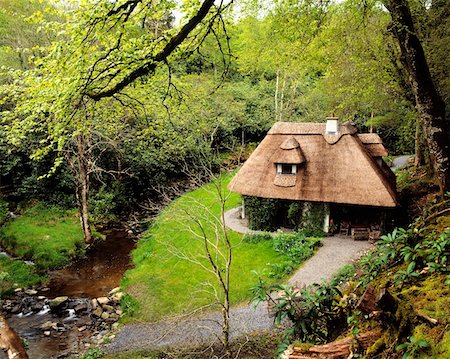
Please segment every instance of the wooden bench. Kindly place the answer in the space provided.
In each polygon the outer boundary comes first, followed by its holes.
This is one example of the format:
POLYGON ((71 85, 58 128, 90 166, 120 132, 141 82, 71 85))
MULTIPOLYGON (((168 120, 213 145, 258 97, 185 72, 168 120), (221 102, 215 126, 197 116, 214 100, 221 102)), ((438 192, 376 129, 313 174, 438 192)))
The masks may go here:
POLYGON ((351 235, 354 240, 369 240, 370 228, 366 226, 362 226, 352 225, 351 230, 351 235))

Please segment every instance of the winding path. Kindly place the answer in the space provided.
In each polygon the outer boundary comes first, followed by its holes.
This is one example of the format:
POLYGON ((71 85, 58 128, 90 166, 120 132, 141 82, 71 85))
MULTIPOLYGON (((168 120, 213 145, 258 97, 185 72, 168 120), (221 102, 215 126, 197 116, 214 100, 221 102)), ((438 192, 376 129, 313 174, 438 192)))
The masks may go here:
MULTIPOLYGON (((219 311, 191 317, 177 317, 164 320, 154 323, 136 323, 128 324, 121 328, 112 342, 103 348, 106 353, 113 353, 127 351, 150 350, 161 349, 167 347, 187 347, 213 343, 221 334, 221 315, 219 311)), ((303 284, 307 285, 320 282, 322 278, 328 280, 342 266, 358 258, 365 251, 372 246, 366 241, 355 241, 348 237, 335 236, 325 238, 322 245, 314 256, 308 260, 304 264, 287 282, 298 285, 303 284)), ((231 339, 248 334, 274 330, 273 318, 270 317, 265 302, 255 307, 251 305, 243 305, 231 308, 230 319, 231 339)))

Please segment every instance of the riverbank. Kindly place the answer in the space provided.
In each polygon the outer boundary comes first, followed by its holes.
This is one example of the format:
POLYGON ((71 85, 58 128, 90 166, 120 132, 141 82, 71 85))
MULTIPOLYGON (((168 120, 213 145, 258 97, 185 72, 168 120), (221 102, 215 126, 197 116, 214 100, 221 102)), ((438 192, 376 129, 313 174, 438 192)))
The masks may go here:
MULTIPOLYGON (((67 267, 49 272, 48 276, 49 280, 43 285, 26 288, 16 288, 12 294, 4 298, 2 310, 10 325, 28 344, 27 352, 30 358, 37 359, 57 358, 63 355, 71 357, 82 353, 91 347, 96 347, 101 344, 112 328, 116 328, 123 313, 120 305, 123 295, 118 286, 124 272, 130 265, 129 253, 134 247, 136 239, 124 231, 110 230, 103 241, 99 241, 88 249, 84 258, 80 258, 67 267)), ((24 264, 19 259, 13 262, 24 264)))

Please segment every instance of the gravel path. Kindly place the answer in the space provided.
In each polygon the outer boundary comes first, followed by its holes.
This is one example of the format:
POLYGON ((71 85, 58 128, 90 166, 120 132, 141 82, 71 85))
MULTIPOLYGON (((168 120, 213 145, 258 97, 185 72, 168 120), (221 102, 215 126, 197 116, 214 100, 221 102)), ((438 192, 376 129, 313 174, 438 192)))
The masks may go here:
POLYGON ((392 171, 403 168, 404 167, 408 164, 408 161, 414 158, 414 155, 402 155, 404 156, 400 156, 394 159, 393 158, 391 169, 392 171))
MULTIPOLYGON (((110 353, 115 353, 130 350, 153 350, 168 347, 188 347, 203 344, 209 344, 217 340, 221 333, 221 312, 213 312, 202 316, 173 318, 154 323, 135 323, 125 325, 117 334, 110 344, 105 346, 104 351, 110 353)), ((371 246, 367 241, 353 241, 350 237, 328 237, 323 240, 323 246, 319 248, 316 254, 311 258, 289 279, 288 283, 297 285, 319 283, 322 278, 329 279, 339 268, 357 258, 371 246)), ((230 319, 231 338, 262 331, 274 330, 273 319, 269 315, 266 304, 262 303, 257 307, 246 305, 231 308, 230 319)))
POLYGON ((241 206, 229 210, 224 213, 224 221, 227 227, 234 231, 238 233, 245 234, 263 233, 262 231, 258 231, 252 230, 248 228, 248 223, 247 219, 241 219, 241 206))

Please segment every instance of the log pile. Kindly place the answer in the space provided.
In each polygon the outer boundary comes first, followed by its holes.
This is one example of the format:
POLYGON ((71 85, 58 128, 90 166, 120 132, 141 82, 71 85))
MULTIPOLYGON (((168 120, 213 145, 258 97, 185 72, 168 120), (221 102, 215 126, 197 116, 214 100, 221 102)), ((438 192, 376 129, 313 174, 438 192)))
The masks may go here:
POLYGON ((291 351, 292 352, 285 357, 288 359, 302 359, 321 358, 334 359, 347 358, 358 348, 366 349, 375 343, 381 336, 381 330, 373 330, 359 335, 356 340, 354 337, 348 337, 326 344, 312 347, 306 350, 295 346, 291 351))

